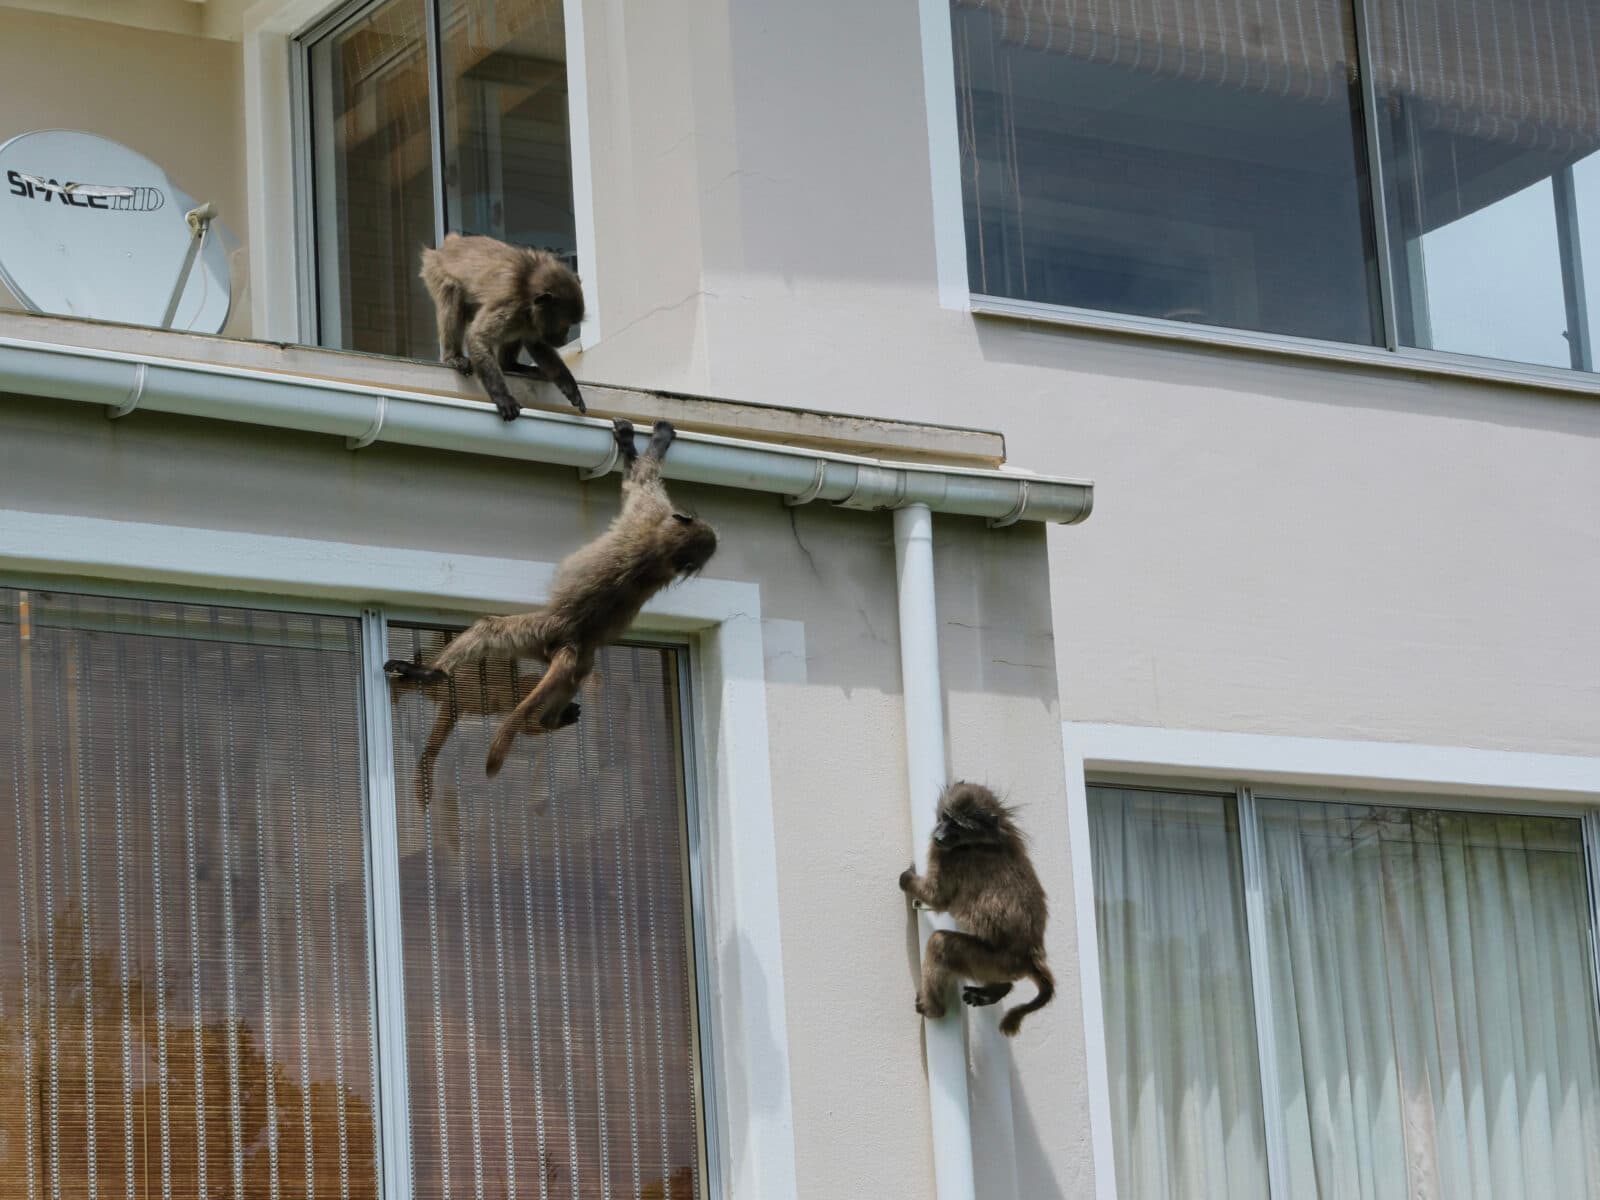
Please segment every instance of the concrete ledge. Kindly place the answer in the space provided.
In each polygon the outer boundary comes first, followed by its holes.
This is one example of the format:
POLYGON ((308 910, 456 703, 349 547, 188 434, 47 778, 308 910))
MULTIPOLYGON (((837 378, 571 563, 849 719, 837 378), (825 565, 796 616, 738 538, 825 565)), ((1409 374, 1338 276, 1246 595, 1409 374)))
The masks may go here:
MULTIPOLYGON (((583 380, 580 356, 573 363, 593 416, 625 416, 642 423, 665 417, 684 430, 885 459, 995 468, 1006 460, 1004 439, 998 432, 810 411, 642 389, 618 387, 583 380)), ((237 367, 372 388, 417 391, 490 404, 479 387, 443 365, 380 355, 328 350, 304 345, 244 340, 11 311, 0 312, 0 337, 98 350, 237 367)), ((550 386, 512 379, 511 389, 526 406, 564 414, 573 410, 550 386)))

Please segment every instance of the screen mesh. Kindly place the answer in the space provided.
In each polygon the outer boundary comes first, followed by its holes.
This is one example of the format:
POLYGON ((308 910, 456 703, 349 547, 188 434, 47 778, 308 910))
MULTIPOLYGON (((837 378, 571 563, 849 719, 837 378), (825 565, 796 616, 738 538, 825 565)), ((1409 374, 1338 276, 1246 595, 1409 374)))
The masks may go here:
POLYGON ((359 626, 346 619, 0 588, 0 1090, 0 1194, 10 1197, 375 1197, 376 1191, 361 774, 359 626))
MULTIPOLYGON (((493 663, 463 672, 453 690, 395 682, 391 694, 403 912, 413 1166, 418 1196, 686 1198, 700 1194, 694 995, 688 918, 675 654, 669 649, 627 645, 604 650, 580 697, 583 718, 574 726, 543 737, 521 736, 498 779, 485 780, 484 757, 495 727, 537 677, 537 664, 493 663), (430 772, 425 765, 430 738, 440 749, 430 772)), ((391 625, 389 655, 414 661, 431 661, 450 635, 435 630, 391 625)))

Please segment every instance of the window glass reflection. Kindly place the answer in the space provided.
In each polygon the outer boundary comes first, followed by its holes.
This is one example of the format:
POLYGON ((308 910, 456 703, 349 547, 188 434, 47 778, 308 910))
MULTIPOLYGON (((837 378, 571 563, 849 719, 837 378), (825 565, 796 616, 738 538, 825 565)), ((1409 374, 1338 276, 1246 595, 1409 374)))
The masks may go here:
POLYGON ((1044 0, 952 0, 970 285, 978 293, 1116 312, 1354 342, 1375 341, 1375 276, 1354 72, 1354 26, 1346 3, 1312 0, 1252 11, 1172 0, 1044 0))
POLYGON ((369 13, 312 44, 308 58, 311 87, 316 222, 318 323, 322 345, 379 353, 436 359, 437 345, 432 307, 417 275, 419 249, 435 241, 435 212, 428 73, 422 0, 388 0, 369 13))
POLYGON ((1600 148, 1600 20, 1586 0, 1492 3, 1487 0, 1388 0, 1372 22, 1372 51, 1401 344, 1564 367, 1592 365, 1580 267, 1585 228, 1594 225, 1595 188, 1574 186, 1574 168, 1600 148))
POLYGON ((562 0, 444 0, 441 6, 445 53, 446 181, 451 228, 554 251, 577 266, 569 130, 565 31, 562 0))

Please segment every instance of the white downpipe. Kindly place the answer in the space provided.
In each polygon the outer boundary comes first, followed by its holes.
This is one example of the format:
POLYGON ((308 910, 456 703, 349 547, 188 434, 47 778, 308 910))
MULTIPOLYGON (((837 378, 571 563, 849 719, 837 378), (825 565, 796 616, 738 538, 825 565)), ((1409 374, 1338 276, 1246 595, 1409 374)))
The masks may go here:
MULTIPOLYGON (((937 799, 946 781, 946 752, 934 577, 931 509, 923 503, 913 503, 894 511, 903 694, 910 810, 915 859, 919 871, 926 868, 926 850, 934 823, 937 799)), ((937 1200, 975 1200, 975 1189, 964 1026, 961 1003, 952 1001, 944 1019, 924 1023, 937 1200)), ((919 941, 924 951, 934 929, 955 927, 949 917, 919 914, 919 941)))

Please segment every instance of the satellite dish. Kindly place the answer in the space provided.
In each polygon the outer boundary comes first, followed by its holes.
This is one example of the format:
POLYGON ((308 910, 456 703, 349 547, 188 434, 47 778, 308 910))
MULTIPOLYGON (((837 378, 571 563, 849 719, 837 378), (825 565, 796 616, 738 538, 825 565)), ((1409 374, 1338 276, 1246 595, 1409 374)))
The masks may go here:
POLYGON ((129 148, 91 133, 44 129, 18 135, 0 145, 0 279, 28 310, 140 325, 156 325, 215 334, 226 324, 232 300, 227 252, 220 225, 212 229, 213 211, 179 189, 159 166, 129 148))

